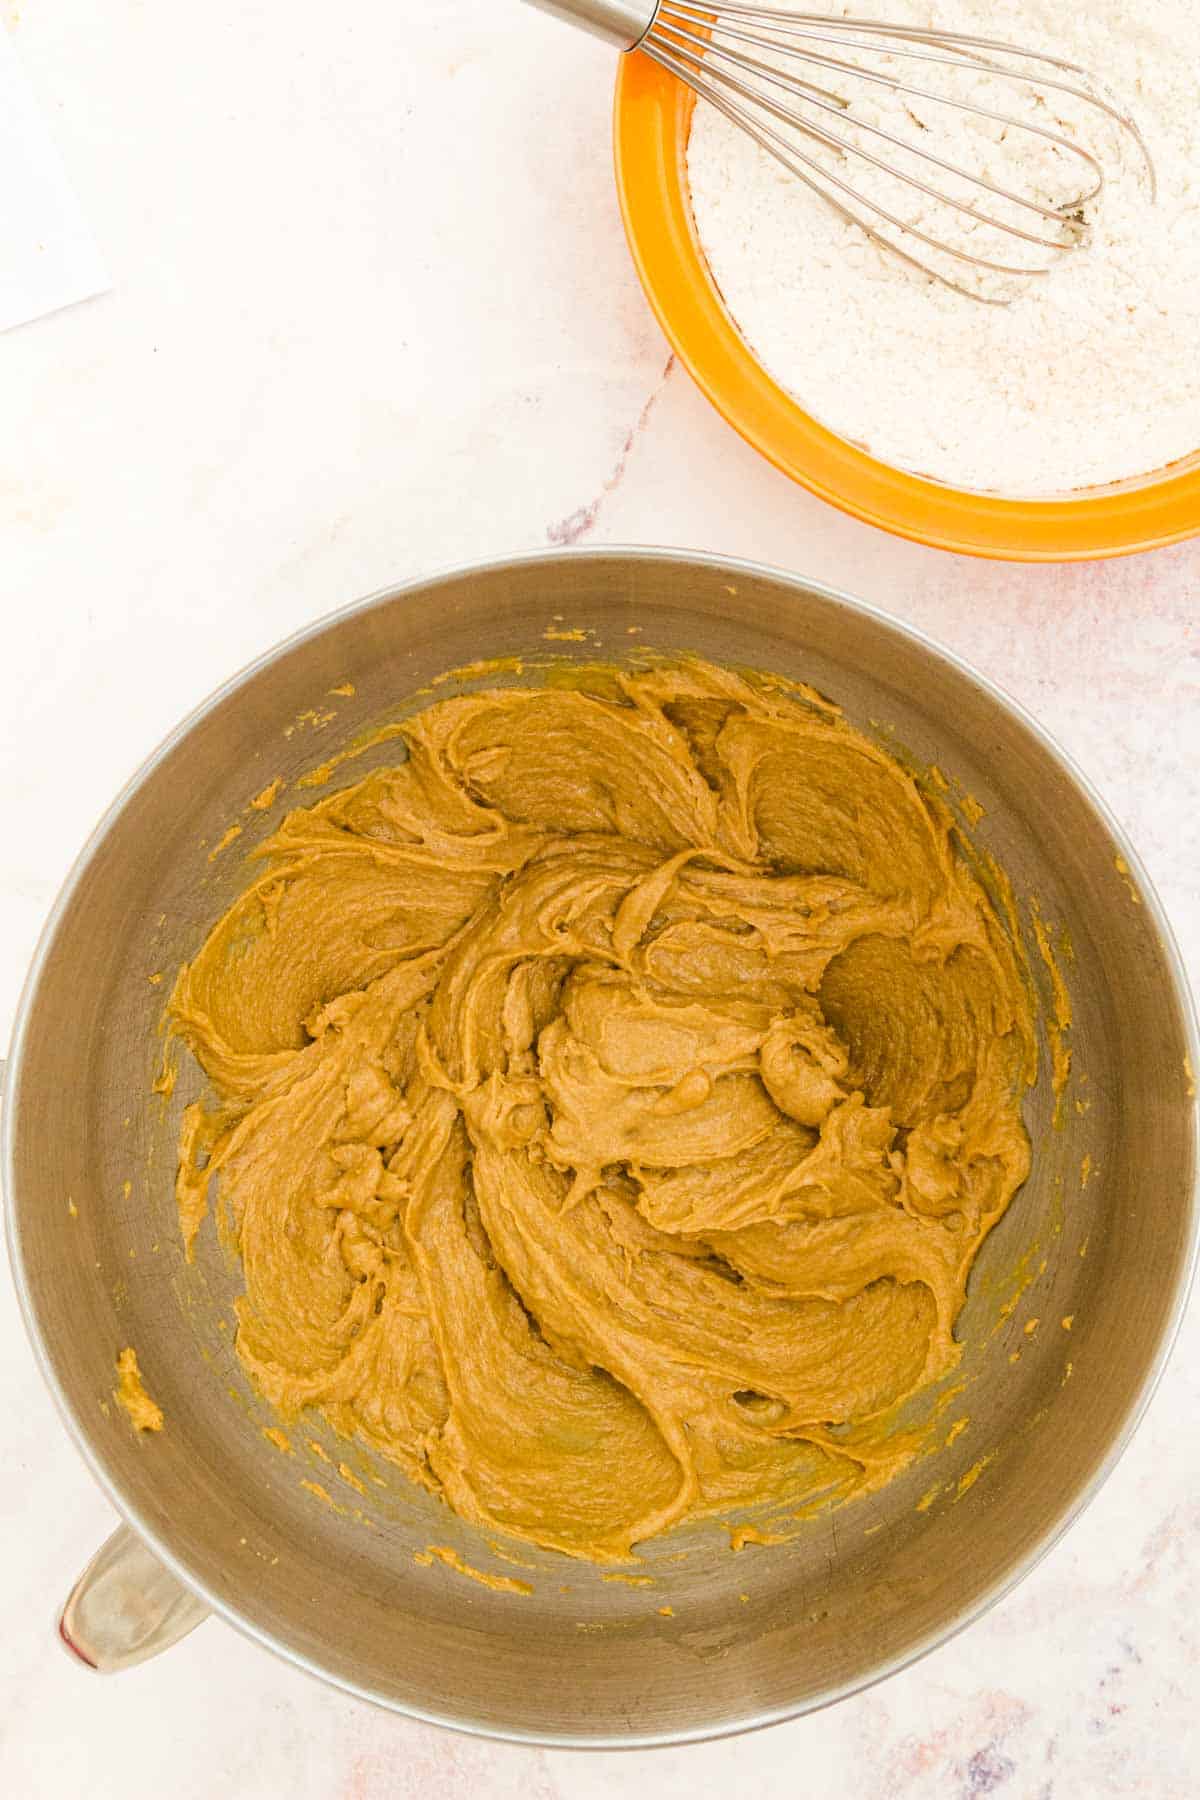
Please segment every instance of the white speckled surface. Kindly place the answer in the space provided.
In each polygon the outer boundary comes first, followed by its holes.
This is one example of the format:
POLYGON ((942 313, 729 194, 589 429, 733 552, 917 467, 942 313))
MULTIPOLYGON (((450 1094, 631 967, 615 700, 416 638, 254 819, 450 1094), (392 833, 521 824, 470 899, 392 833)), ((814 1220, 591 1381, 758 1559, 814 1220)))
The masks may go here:
MULTIPOLYGON (((7 816, 0 872, 0 1052, 41 920, 83 836, 122 781, 180 716, 241 662, 334 606, 422 569, 545 543, 666 542, 770 560, 850 588, 940 637, 1020 697, 1091 773, 1147 859, 1193 970, 1200 969, 1199 545, 1110 566, 1037 570, 971 564, 893 542, 824 508, 760 464, 673 367, 624 254, 608 165, 610 74, 603 51, 506 0, 439 0, 423 20, 413 0, 331 9, 306 0, 239 0, 189 12, 134 0, 24 0, 0 11, 14 33, 115 278, 114 293, 0 339, 0 777, 7 816)), ((0 1290, 0 1402, 8 1424, 0 1513, 0 1587, 7 1620, 0 1657, 0 1791, 16 1800, 287 1795, 288 1800, 583 1799, 620 1792, 692 1800, 722 1795, 1035 1800, 1192 1799, 1200 1758, 1200 1331, 1194 1313, 1136 1444, 1085 1519, 1003 1607, 915 1670, 833 1711, 744 1741, 616 1759, 489 1746, 405 1723, 328 1692, 212 1622, 163 1660, 108 1682, 72 1667, 51 1635, 56 1601, 113 1521, 42 1392, 7 1283, 0 1290)))

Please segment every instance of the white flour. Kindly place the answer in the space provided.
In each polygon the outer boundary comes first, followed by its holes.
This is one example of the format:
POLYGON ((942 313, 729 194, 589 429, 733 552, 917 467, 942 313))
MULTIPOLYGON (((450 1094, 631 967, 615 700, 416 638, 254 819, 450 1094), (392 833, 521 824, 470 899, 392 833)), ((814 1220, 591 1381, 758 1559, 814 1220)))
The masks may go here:
MULTIPOLYGON (((1061 54, 1101 76, 1137 118, 1156 165, 1159 198, 1151 204, 1135 150, 1101 119, 1051 94, 1024 100, 1007 85, 1005 108, 1050 124, 1094 148, 1106 168, 1107 188, 1086 211, 1092 234, 1087 246, 1055 256, 1051 274, 1019 281, 1011 306, 988 305, 948 290, 880 251, 715 110, 698 103, 688 153, 695 221, 710 268, 745 339, 771 374, 823 423, 889 462, 957 485, 1018 495, 1040 495, 1147 474, 1200 449, 1200 0, 958 0, 888 0, 887 6, 827 6, 825 10, 998 37, 1061 54)), ((1060 204, 1078 190, 1079 166, 1022 133, 1004 140, 943 107, 918 105, 941 153, 985 167, 992 177, 1060 204)), ((900 102, 881 88, 870 94, 871 118, 897 130, 900 102)), ((921 216, 930 230, 947 231, 947 209, 925 209, 921 216)), ((994 105, 998 96, 978 87, 977 96, 994 105)), ((1001 245, 989 232, 986 254, 1001 245)))

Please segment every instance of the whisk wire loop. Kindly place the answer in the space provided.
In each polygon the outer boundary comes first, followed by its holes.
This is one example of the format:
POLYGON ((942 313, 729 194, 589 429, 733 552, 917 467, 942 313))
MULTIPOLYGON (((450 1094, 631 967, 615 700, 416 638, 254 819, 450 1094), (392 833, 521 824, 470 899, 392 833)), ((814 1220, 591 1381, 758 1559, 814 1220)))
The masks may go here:
MULTIPOLYGON (((1103 172, 1095 157, 1055 133, 985 109, 971 109, 1004 125, 1030 130, 1080 157, 1094 172, 1093 186, 1074 197, 1069 206, 1050 208, 987 178, 977 171, 939 156, 865 118, 853 120, 857 130, 884 141, 926 163, 1060 226, 1071 224, 1073 213, 1098 195, 1103 185, 1103 172)), ((715 42, 707 44, 693 34, 680 32, 677 41, 687 40, 688 49, 711 62, 729 64, 799 99, 804 104, 844 120, 847 112, 836 96, 715 42)), ((835 133, 818 133, 801 113, 777 106, 764 95, 729 78, 732 86, 798 130, 821 136, 823 141, 890 174, 901 174, 894 165, 870 154, 864 146, 835 133)), ((909 173, 900 176, 928 197, 1025 241, 1055 250, 1063 247, 1062 236, 1048 237, 1027 231, 1013 222, 990 215, 909 173)), ((830 62, 829 66, 856 72, 851 65, 830 62)))
POLYGON ((925 228, 931 221, 903 215, 847 177, 851 168, 876 171, 935 205, 1005 236, 1057 253, 1071 251, 1088 238, 1082 210, 1102 193, 1105 169, 1091 149, 1048 124, 987 104, 979 97, 940 91, 855 58, 879 56, 1020 86, 1042 102, 1052 94, 1094 110, 1135 143, 1154 198, 1155 168, 1136 122, 1083 67, 1056 55, 983 36, 723 0, 660 0, 639 49, 711 104, 875 243, 949 289, 1001 305, 1013 295, 998 296, 954 278, 955 265, 1020 277, 1044 275, 1055 262, 1028 267, 997 261, 974 236, 961 244, 925 228), (857 113, 847 95, 807 78, 799 69, 895 94, 921 132, 932 129, 907 106, 909 100, 983 121, 995 138, 1021 132, 1087 172, 1087 184, 1057 204, 1010 186, 857 113), (925 177, 934 170, 1014 210, 1005 217, 925 177), (838 169, 804 151, 796 136, 833 156, 838 169), (922 244, 940 260, 929 263, 903 244, 922 244), (1028 227, 1033 217, 1058 228, 1051 236, 1028 227), (864 139, 897 152, 895 161, 872 150, 864 139), (882 221, 903 236, 899 244, 872 221, 882 221), (821 119, 834 118, 855 136, 834 130, 821 119))
MULTIPOLYGON (((703 71, 691 70, 654 47, 647 53, 665 69, 682 80, 748 134, 848 222, 858 227, 868 238, 922 273, 933 275, 942 285, 971 298, 1002 305, 1009 303, 1005 296, 995 296, 970 288, 912 255, 828 191, 827 184, 892 227, 938 251, 945 246, 912 221, 890 211, 880 202, 859 192, 853 185, 808 156, 732 101, 717 85, 709 83, 703 71)), ((1011 277, 1046 274, 1046 268, 1009 265, 964 252, 959 257, 975 267, 1011 277)), ((823 136, 814 129, 810 135, 823 136)))

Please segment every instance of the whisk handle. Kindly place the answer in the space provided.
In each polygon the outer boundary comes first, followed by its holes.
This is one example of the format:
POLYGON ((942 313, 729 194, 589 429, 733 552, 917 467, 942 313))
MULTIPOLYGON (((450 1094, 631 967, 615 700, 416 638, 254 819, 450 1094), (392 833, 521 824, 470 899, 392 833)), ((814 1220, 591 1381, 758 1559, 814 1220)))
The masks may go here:
POLYGON ((643 41, 652 26, 659 11, 660 0, 527 0, 528 4, 600 36, 623 51, 633 50, 643 41))

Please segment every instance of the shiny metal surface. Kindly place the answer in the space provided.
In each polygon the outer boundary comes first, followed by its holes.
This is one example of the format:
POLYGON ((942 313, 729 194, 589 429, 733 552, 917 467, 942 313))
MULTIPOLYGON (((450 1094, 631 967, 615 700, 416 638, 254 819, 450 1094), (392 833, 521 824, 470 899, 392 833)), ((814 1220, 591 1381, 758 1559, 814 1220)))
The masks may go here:
POLYGON ((637 48, 653 24, 658 7, 658 0, 527 0, 528 4, 605 39, 623 52, 637 48))
POLYGON ((59 1618, 59 1636, 65 1648, 85 1666, 99 1673, 117 1673, 150 1659, 178 1643, 209 1616, 209 1609, 164 1566, 130 1527, 121 1524, 91 1560, 71 1592, 59 1618))
MULTIPOLYGON (((356 1694, 471 1731, 548 1743, 605 1746, 689 1740, 765 1724, 823 1704, 903 1665, 970 1620, 1022 1575, 1092 1494, 1124 1444, 1160 1371, 1185 1299, 1196 1244, 1196 1115, 1184 1063, 1197 1063, 1194 1022, 1168 929, 1130 848, 1097 800, 1031 721, 968 670, 895 621, 834 593, 754 566, 667 553, 612 551, 544 555, 452 574, 367 601, 296 637, 218 693, 158 751, 99 827, 58 902, 29 977, 9 1062, 3 1171, 18 1289, 46 1376, 89 1463, 132 1525, 205 1602, 264 1644, 356 1694), (152 1094, 164 982, 247 877, 242 857, 272 824, 247 803, 278 775, 289 781, 404 706, 435 674, 488 656, 622 657, 641 644, 778 670, 834 695, 855 722, 921 765, 935 762, 987 809, 977 837, 1070 940, 1075 1070, 1087 1112, 1068 1104, 1056 1130, 1047 1079, 1028 1109, 1036 1146, 1033 1177, 982 1252, 961 1324, 964 1388, 946 1418, 970 1418, 956 1440, 879 1495, 807 1524, 793 1543, 731 1552, 718 1528, 692 1529, 646 1547, 650 1590, 603 1582, 597 1570, 534 1550, 518 1571, 441 1506, 313 1421, 294 1428, 288 1457, 262 1436, 273 1417, 245 1382, 230 1343, 239 1273, 204 1231, 193 1267, 179 1251, 172 1188, 178 1112, 200 1086, 187 1066, 168 1101, 152 1094), (117 1351, 130 1343, 167 1421, 163 1433, 139 1441, 112 1402, 117 1351), (453 1548, 474 1568, 530 1582, 530 1595, 494 1592, 441 1565, 414 1562, 430 1543, 453 1548), (233 820, 245 826, 235 848, 210 861, 212 848, 233 820), (587 631, 584 643, 546 642, 545 632, 587 631), (338 1477, 343 1457, 366 1492, 338 1477)), ((398 753, 392 743, 349 767, 347 781, 398 753)))

